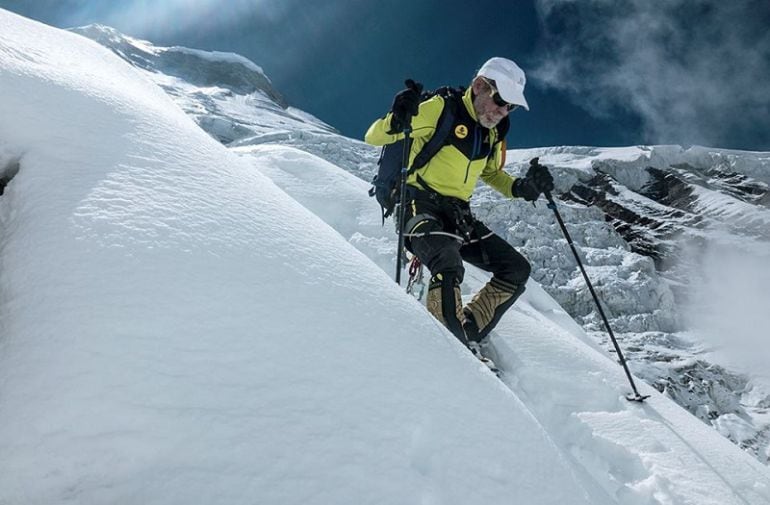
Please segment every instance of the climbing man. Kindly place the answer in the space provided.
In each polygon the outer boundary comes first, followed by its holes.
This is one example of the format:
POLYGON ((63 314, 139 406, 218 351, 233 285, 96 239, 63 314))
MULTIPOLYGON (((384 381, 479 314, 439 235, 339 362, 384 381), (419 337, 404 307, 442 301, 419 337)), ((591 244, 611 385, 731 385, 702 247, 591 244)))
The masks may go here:
POLYGON ((424 101, 418 86, 411 86, 396 95, 389 113, 372 123, 365 136, 366 143, 382 146, 404 139, 404 128, 411 125, 411 143, 406 193, 402 198, 405 214, 403 229, 406 239, 405 246, 429 269, 431 276, 427 300, 428 310, 474 353, 481 358, 479 345, 523 292, 531 270, 529 262, 509 244, 471 214, 469 200, 479 178, 508 198, 516 197, 535 202, 541 193, 553 191, 553 179, 548 170, 534 160, 525 176, 516 178, 503 171, 506 150, 505 137, 509 127, 509 114, 520 106, 530 110, 523 93, 526 81, 524 72, 511 60, 495 56, 488 60, 476 74, 467 90, 454 93, 438 93, 424 101), (493 274, 491 280, 463 307, 460 288, 464 275, 463 260, 493 274), (421 160, 420 166, 414 166, 415 159, 433 136, 447 130, 441 117, 451 111, 451 124, 445 139, 427 161, 421 160))

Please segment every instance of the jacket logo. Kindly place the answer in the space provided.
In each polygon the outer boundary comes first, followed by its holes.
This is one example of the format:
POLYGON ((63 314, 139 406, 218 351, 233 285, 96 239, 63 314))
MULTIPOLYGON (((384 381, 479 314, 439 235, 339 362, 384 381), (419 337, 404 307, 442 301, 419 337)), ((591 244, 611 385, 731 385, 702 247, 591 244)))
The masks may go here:
POLYGON ((466 138, 468 134, 468 128, 464 125, 461 124, 457 126, 456 127, 454 131, 455 135, 457 138, 462 139, 466 138))

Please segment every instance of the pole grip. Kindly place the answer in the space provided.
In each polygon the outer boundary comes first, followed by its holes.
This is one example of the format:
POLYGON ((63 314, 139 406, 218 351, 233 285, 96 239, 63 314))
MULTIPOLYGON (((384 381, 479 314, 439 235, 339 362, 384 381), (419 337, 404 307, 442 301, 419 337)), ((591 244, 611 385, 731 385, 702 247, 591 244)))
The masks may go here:
MULTIPOLYGON (((415 91, 418 95, 422 95, 423 85, 417 82, 410 78, 405 80, 405 84, 406 88, 415 91)), ((407 113, 404 118, 405 123, 403 132, 405 135, 405 142, 407 138, 408 138, 412 131, 411 124, 413 115, 407 113)), ((409 162, 406 159, 404 167, 409 162)))

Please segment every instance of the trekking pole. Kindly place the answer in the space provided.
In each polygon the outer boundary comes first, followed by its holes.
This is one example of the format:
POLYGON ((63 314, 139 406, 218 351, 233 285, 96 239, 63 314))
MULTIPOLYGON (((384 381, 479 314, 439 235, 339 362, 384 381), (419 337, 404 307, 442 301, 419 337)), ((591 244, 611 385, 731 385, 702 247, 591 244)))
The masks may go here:
POLYGON ((543 192, 548 202, 547 207, 553 210, 557 221, 570 247, 585 281, 593 298, 619 358, 620 363, 623 367, 634 394, 625 396, 630 401, 643 402, 650 395, 640 395, 637 389, 622 352, 603 310, 597 295, 580 259, 575 246, 568 232, 563 220, 549 191, 543 192))
MULTIPOLYGON (((404 134, 404 141, 402 164, 402 169, 400 174, 399 195, 400 200, 398 218, 398 239, 395 282, 400 285, 403 253, 404 245, 404 222, 406 213, 405 206, 405 197, 409 164, 409 158, 411 146, 411 134, 412 130, 411 123, 411 115, 407 115, 403 132, 404 134)), ((417 92, 418 94, 422 92, 422 85, 414 82, 412 79, 408 79, 404 82, 408 88, 417 92)))
POLYGON ((403 160, 399 188, 401 201, 399 205, 398 226, 399 230, 398 237, 395 282, 400 285, 401 273, 401 267, 404 245, 404 221, 406 213, 404 197, 406 190, 406 184, 408 169, 410 147, 411 121, 409 121, 405 127, 403 132, 405 136, 404 141, 403 160))

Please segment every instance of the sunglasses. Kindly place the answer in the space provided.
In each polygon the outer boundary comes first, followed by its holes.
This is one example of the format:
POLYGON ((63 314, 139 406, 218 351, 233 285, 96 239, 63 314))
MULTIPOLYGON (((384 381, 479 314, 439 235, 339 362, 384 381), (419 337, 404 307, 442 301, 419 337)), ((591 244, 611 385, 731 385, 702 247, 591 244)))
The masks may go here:
POLYGON ((507 102, 503 100, 494 84, 485 78, 481 77, 482 80, 486 83, 490 90, 489 95, 496 106, 501 107, 505 107, 510 113, 520 107, 516 104, 512 104, 507 102))

